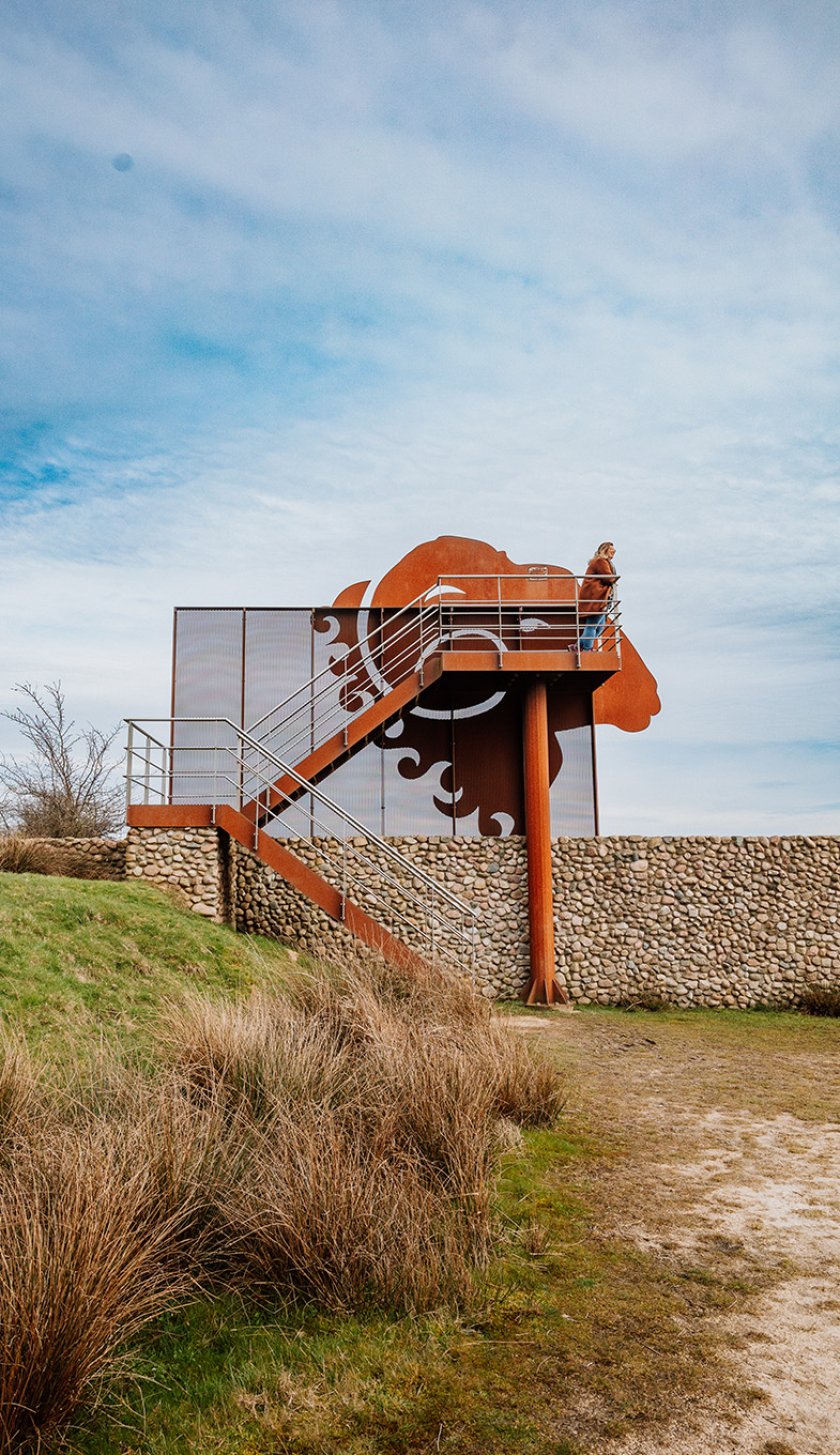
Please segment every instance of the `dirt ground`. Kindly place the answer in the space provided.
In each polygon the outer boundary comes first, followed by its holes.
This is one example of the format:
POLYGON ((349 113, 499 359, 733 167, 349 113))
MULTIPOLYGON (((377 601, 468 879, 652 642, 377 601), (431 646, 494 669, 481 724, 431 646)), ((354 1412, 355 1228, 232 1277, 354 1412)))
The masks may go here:
POLYGON ((607 1178, 607 1201, 614 1230, 664 1259, 695 1259, 699 1269, 721 1267, 759 1290, 720 1318, 720 1335, 729 1348, 743 1401, 724 1395, 706 1408, 684 1411, 664 1438, 628 1438, 610 1448, 610 1455, 840 1455, 840 1024, 789 1016, 634 1015, 596 1012, 571 1015, 517 1015, 520 1031, 549 1040, 568 1067, 577 1109, 623 1148, 607 1178))

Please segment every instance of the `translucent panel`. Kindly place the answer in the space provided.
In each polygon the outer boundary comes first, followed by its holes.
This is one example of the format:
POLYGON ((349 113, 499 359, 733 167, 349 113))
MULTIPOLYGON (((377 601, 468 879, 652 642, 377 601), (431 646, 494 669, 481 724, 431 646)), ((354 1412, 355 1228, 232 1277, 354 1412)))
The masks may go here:
POLYGON ((206 609, 181 608, 176 613, 174 656, 174 712, 177 717, 189 716, 228 717, 241 724, 243 680, 243 641, 244 611, 239 608, 206 609))
POLYGON ((550 790, 551 824, 551 836, 590 836, 595 834, 595 800, 591 725, 561 729, 555 734, 562 754, 562 767, 550 790))
MULTIPOLYGON (((174 654, 174 711, 176 717, 228 718, 238 724, 241 720, 243 680, 243 631, 244 615, 241 609, 183 609, 176 611, 174 654)), ((235 744, 235 731, 215 722, 179 722, 174 725, 170 800, 177 803, 235 802, 237 797, 236 765, 230 754, 218 749, 235 744)))
POLYGON ((284 698, 310 680, 313 671, 312 614, 309 609, 265 609, 249 608, 246 613, 245 628, 245 727, 249 727, 273 708, 284 698))

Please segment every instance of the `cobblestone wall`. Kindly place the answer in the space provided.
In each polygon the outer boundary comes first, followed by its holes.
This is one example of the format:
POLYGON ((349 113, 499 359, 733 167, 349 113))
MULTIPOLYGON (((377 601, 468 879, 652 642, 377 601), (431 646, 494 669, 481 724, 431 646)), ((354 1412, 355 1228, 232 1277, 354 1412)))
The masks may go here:
MULTIPOLYGON (((575 1001, 609 1003, 654 993, 680 1005, 740 1006, 792 1003, 807 983, 840 984, 839 890, 840 886, 840 838, 655 838, 558 839, 554 845, 555 920, 558 969, 575 1001)), ((345 931, 244 849, 217 847, 215 830, 132 830, 129 839, 129 872, 181 888, 199 911, 228 917, 239 927, 271 934, 302 947, 323 952, 333 943, 352 943, 345 931), (159 835, 139 852, 132 846, 137 835, 159 835)), ((528 974, 526 854, 523 839, 451 839, 409 837, 391 842, 432 877, 476 905, 481 912, 478 963, 480 982, 488 995, 515 996, 528 974)), ((313 845, 306 856, 336 883, 336 871, 313 845)), ((379 912, 383 923, 399 933, 399 917, 379 912)), ((373 914, 373 905, 358 891, 355 897, 373 914)))
POLYGON ((228 881, 226 870, 227 837, 222 835, 214 828, 167 829, 163 828, 133 828, 128 831, 126 854, 126 879, 138 878, 175 892, 180 901, 195 912, 220 922, 229 918, 228 881))
POLYGON ((680 1005, 739 1006, 793 1003, 807 983, 840 983, 840 937, 838 931, 840 848, 839 838, 621 838, 562 841, 555 846, 554 870, 558 957, 574 1000, 608 1003, 652 991, 680 1005))
POLYGON ((122 880, 125 876, 126 840, 98 837, 83 838, 40 839, 33 841, 44 845, 49 850, 57 865, 58 872, 67 876, 91 879, 122 880))
POLYGON ((266 935, 280 940, 315 956, 329 957, 331 952, 340 951, 343 959, 357 955, 363 960, 370 951, 337 921, 306 898, 251 851, 231 840, 227 850, 228 898, 230 920, 238 930, 266 935))

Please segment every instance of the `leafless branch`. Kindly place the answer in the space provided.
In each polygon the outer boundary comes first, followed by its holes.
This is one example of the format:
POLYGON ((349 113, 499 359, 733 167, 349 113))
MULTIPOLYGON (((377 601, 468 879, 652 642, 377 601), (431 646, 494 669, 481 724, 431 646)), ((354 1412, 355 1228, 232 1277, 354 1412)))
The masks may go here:
POLYGON ((28 837, 77 837, 96 836, 116 830, 123 822, 121 793, 113 778, 117 766, 110 754, 120 726, 106 733, 94 727, 79 728, 68 716, 65 695, 59 680, 42 688, 30 683, 17 684, 15 689, 24 699, 24 706, 1 714, 19 729, 30 750, 26 758, 0 756, 0 826, 28 837))

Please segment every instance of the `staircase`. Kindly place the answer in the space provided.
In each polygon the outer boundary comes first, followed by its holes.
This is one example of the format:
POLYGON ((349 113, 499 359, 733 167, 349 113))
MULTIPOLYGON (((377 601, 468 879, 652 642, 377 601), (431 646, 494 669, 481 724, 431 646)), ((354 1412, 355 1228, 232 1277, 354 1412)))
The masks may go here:
POLYGON ((137 827, 217 826, 257 856, 314 904, 392 962, 410 966, 426 959, 441 960, 475 975, 478 915, 474 908, 434 880, 408 858, 370 830, 285 761, 229 719, 128 720, 128 823, 137 827), (179 740, 173 749, 150 730, 165 720, 179 740), (283 833, 294 849, 270 835, 267 828, 283 813, 283 833), (184 729, 191 729, 201 742, 184 741, 184 729), (290 783, 288 794, 277 785, 290 783))
POLYGON ((401 715, 447 673, 555 674, 569 670, 596 673, 593 688, 621 667, 617 602, 599 652, 579 652, 578 580, 566 574, 539 579, 515 577, 442 577, 407 605, 391 611, 308 680, 245 730, 228 718, 128 720, 128 823, 138 825, 213 823, 247 847, 309 899, 364 941, 401 963, 419 956, 476 968, 477 915, 474 909, 420 870, 406 856, 364 826, 324 792, 320 781, 401 715), (269 832, 282 816, 281 833, 292 849, 269 832))

